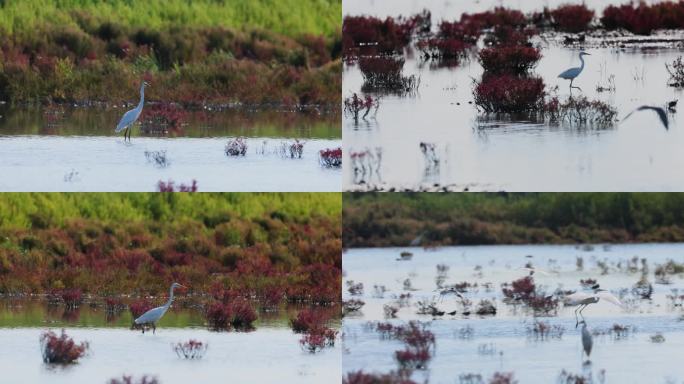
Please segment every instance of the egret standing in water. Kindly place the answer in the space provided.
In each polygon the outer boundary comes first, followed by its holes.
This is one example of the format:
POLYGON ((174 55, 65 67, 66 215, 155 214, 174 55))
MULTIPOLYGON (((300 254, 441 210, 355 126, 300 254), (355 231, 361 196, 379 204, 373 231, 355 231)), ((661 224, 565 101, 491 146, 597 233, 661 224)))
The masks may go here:
POLYGON ((582 311, 590 304, 597 303, 600 299, 604 299, 604 300, 621 307, 623 306, 619 299, 617 298, 609 292, 603 289, 600 289, 598 284, 593 287, 594 293, 590 294, 583 292, 576 292, 566 296, 565 299, 567 305, 578 306, 575 310, 576 322, 576 328, 580 322, 578 316, 582 317, 582 321, 584 321, 582 311))
POLYGON ((145 331, 145 326, 149 326, 153 329, 153 333, 157 332, 156 331, 156 323, 167 311, 170 307, 174 299, 174 289, 179 287, 186 288, 186 287, 180 284, 174 282, 170 287, 169 298, 166 304, 162 306, 155 308, 149 310, 136 319, 134 321, 135 325, 141 326, 143 334, 145 331))
POLYGON ((140 115, 142 111, 144 103, 144 92, 145 86, 149 86, 148 82, 143 81, 140 88, 140 99, 139 103, 137 107, 125 113, 116 127, 115 132, 118 133, 125 129, 124 136, 125 141, 128 133, 128 139, 130 142, 130 133, 132 125, 136 122, 140 115))
POLYGON ((581 62, 581 66, 568 69, 557 76, 563 79, 570 80, 570 90, 573 88, 582 89, 578 87, 573 87, 573 83, 574 79, 580 75, 584 68, 585 64, 583 56, 591 54, 584 51, 580 51, 579 56, 581 62))

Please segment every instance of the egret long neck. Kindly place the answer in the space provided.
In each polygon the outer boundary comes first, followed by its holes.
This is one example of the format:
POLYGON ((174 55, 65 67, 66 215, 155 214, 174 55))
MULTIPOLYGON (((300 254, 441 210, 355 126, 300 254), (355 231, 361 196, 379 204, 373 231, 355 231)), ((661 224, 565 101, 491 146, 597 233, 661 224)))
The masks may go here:
POLYGON ((143 107, 144 103, 144 85, 142 85, 140 89, 140 99, 139 103, 137 107, 137 109, 141 109, 143 107))
POLYGON ((167 310, 170 307, 174 299, 174 288, 172 285, 169 292, 169 299, 167 302, 164 306, 167 310))
POLYGON ((579 55, 581 56, 579 57, 581 62, 580 71, 582 71, 585 65, 585 62, 583 58, 583 55, 579 55))

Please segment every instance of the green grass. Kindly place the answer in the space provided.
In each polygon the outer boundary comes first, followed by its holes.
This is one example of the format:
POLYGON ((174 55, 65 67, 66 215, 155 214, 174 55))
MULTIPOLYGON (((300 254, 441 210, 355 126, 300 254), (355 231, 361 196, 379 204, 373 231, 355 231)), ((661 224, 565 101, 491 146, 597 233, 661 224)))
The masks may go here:
POLYGON ((344 194, 343 229, 343 243, 345 247, 372 246, 404 246, 421 233, 425 233, 427 242, 436 245, 469 244, 582 243, 605 242, 671 242, 684 241, 684 193, 514 193, 440 194, 410 193, 376 194, 344 194))
POLYGON ((238 216, 244 219, 253 219, 268 214, 281 215, 297 221, 304 221, 313 216, 338 217, 341 211, 341 194, 333 193, 201 193, 189 194, 127 193, 4 193, 0 198, 0 229, 29 229, 36 225, 45 227, 60 226, 73 219, 93 219, 106 223, 115 223, 148 220, 166 221, 171 220, 178 222, 186 219, 195 220, 211 220, 222 215, 238 216))
POLYGON ((0 30, 12 34, 31 34, 39 27, 46 24, 79 26, 79 13, 89 14, 95 23, 110 21, 127 26, 157 29, 175 25, 181 25, 193 27, 222 26, 238 29, 250 29, 259 28, 290 36, 297 36, 305 33, 330 36, 341 31, 341 0, 198 0, 194 1, 178 0, 112 0, 107 2, 90 0, 36 0, 14 1, 0 1, 0 30))

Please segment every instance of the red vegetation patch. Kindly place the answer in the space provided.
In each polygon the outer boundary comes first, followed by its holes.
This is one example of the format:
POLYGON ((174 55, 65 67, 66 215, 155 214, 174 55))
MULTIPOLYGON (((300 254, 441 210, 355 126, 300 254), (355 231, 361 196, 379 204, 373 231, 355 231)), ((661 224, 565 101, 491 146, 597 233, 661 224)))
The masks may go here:
POLYGON ((177 188, 174 181, 170 180, 166 182, 160 180, 157 185, 158 192, 198 192, 198 186, 197 181, 193 179, 191 184, 187 185, 182 182, 177 188))
POLYGON ((535 78, 517 77, 509 75, 503 75, 499 76, 493 75, 491 76, 485 76, 481 82, 477 83, 474 92, 475 104, 488 113, 517 113, 535 110, 539 108, 543 104, 545 93, 545 86, 542 78, 535 78))
POLYGON ((186 119, 186 111, 176 104, 170 103, 156 103, 144 109, 141 118, 143 130, 149 132, 165 132, 169 129, 178 130, 186 119))
POLYGON ((319 156, 321 164, 325 167, 333 168, 337 168, 342 166, 342 147, 331 149, 330 148, 321 150, 319 152, 319 156))
POLYGON ((374 17, 360 16, 346 16, 343 21, 343 49, 346 56, 360 52, 368 54, 381 53, 398 53, 409 44, 414 28, 418 25, 417 20, 411 19, 406 20, 389 17, 383 20, 374 17))
POLYGON ((359 59, 359 69, 361 70, 364 80, 363 89, 370 90, 386 89, 388 90, 404 88, 406 79, 403 75, 402 72, 405 61, 403 57, 399 56, 370 56, 359 59))
POLYGON ((376 113, 379 107, 379 99, 371 97, 369 94, 364 97, 359 97, 357 93, 353 93, 353 95, 344 99, 344 113, 352 116, 354 120, 358 120, 360 111, 366 110, 362 117, 365 118, 370 112, 371 108, 374 108, 376 113))
POLYGON ((253 323, 257 318, 256 312, 248 301, 244 299, 239 298, 227 304, 216 302, 212 303, 206 310, 205 317, 210 328, 217 331, 230 329, 232 327, 238 330, 248 330, 253 328, 253 323))
POLYGON ((40 338, 43 360, 45 363, 68 364, 73 363, 84 355, 89 347, 88 342, 81 342, 80 344, 76 344, 73 339, 67 336, 64 329, 59 337, 53 331, 47 331, 41 334, 40 338))
POLYGON ((482 49, 479 53, 479 61, 486 72, 498 74, 506 73, 511 74, 524 74, 533 68, 541 58, 540 50, 536 48, 518 45, 512 46, 498 46, 482 49))
POLYGON ((199 359, 203 357, 208 348, 208 344, 192 339, 185 342, 179 342, 175 344, 172 344, 172 348, 179 358, 192 359, 199 359))
POLYGON ((680 29, 684 28, 684 2, 673 2, 667 1, 651 5, 642 2, 637 5, 633 3, 617 6, 611 5, 605 8, 602 16, 600 20, 604 28, 611 30, 622 28, 636 34, 649 35, 654 29, 680 29))
POLYGON ((395 373, 383 374, 374 374, 364 373, 362 370, 354 372, 348 372, 346 376, 343 379, 342 383, 345 384, 416 384, 416 382, 410 379, 395 373))
POLYGON ((296 333, 303 333, 315 328, 323 326, 331 317, 324 311, 311 308, 312 309, 304 309, 298 312, 297 317, 293 319, 290 319, 290 325, 292 329, 296 333))
POLYGON ((585 4, 575 5, 569 4, 565 4, 551 11, 552 21, 553 25, 559 30, 564 32, 575 33, 586 31, 594 16, 594 11, 587 8, 585 4))
POLYGON ((68 308, 74 308, 80 305, 82 301, 82 291, 77 288, 72 289, 66 289, 62 290, 60 294, 62 299, 68 308))

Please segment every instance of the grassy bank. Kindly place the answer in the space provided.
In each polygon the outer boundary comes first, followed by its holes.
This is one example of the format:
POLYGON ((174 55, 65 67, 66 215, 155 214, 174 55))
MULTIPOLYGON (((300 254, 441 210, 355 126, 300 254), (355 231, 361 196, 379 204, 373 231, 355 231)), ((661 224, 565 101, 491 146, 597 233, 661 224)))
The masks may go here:
POLYGON ((190 106, 213 105, 247 105, 251 107, 292 107, 304 105, 338 105, 340 100, 341 70, 340 2, 323 0, 293 1, 237 1, 225 2, 203 1, 190 3, 179 1, 118 1, 103 3, 92 1, 75 1, 52 2, 32 0, 24 2, 3 3, 0 14, 0 100, 15 103, 77 103, 97 101, 108 103, 137 102, 140 82, 144 78, 153 84, 146 93, 147 100, 180 103, 190 106))
POLYGON ((420 234, 424 234, 424 244, 433 245, 520 244, 587 243, 600 242, 684 242, 684 193, 556 193, 510 194, 487 193, 469 194, 400 194, 344 193, 343 226, 343 243, 345 247, 405 246, 420 234))
POLYGON ((190 286, 195 293, 220 297, 227 295, 318 303, 336 301, 339 297, 341 269, 341 234, 340 221, 341 199, 339 194, 88 194, 40 194, 21 193, 0 195, 0 293, 9 294, 57 292, 74 289, 96 296, 158 294, 166 291, 170 281, 177 281, 190 286))

